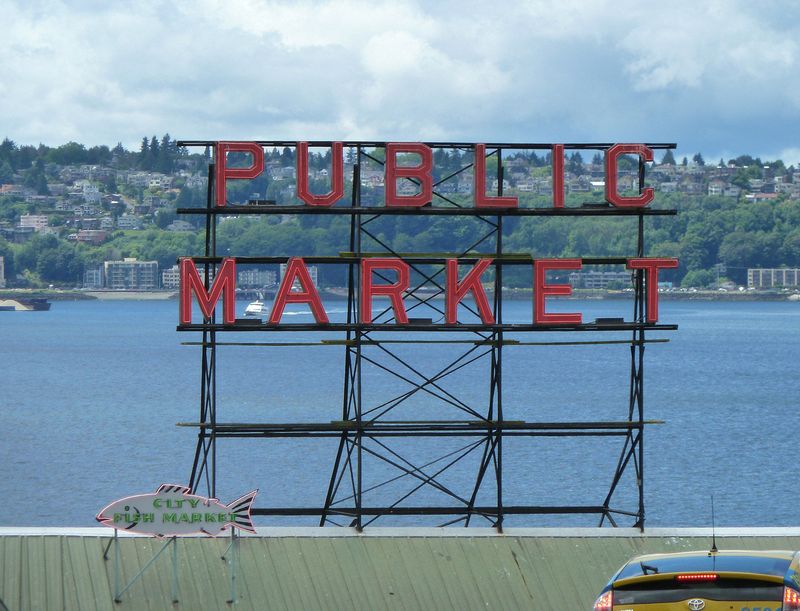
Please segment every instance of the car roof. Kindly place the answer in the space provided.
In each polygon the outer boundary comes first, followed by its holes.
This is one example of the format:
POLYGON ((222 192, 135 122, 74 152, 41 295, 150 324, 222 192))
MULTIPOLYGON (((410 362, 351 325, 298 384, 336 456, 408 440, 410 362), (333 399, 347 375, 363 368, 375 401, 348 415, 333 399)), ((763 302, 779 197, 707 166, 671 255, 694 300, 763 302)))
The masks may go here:
POLYGON ((634 578, 658 575, 662 576, 678 573, 704 572, 761 574, 776 577, 784 577, 789 569, 795 553, 787 550, 725 550, 717 552, 702 551, 650 554, 637 556, 624 565, 612 579, 613 582, 634 578))
POLYGON ((716 552, 712 552, 708 550, 697 550, 695 551, 647 554, 634 557, 628 563, 646 562, 649 560, 657 560, 671 558, 679 559, 682 558, 707 557, 711 556, 724 557, 780 558, 782 559, 791 560, 796 552, 788 550, 720 550, 716 552))

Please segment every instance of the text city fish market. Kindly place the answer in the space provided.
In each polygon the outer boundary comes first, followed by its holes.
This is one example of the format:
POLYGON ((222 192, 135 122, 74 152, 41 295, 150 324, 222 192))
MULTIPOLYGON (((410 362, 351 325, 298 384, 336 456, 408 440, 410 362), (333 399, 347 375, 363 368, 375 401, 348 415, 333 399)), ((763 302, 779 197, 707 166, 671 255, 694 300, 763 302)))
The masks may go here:
MULTIPOLYGON (((225 523, 232 522, 236 516, 232 513, 220 512, 165 512, 161 514, 161 523, 225 523)), ((134 522, 149 523, 155 523, 155 512, 144 512, 140 513, 113 513, 113 524, 129 524, 134 522)))
MULTIPOLYGON (((210 511, 201 512, 162 512, 162 523, 172 523, 229 522, 232 518, 232 514, 224 512, 210 511)), ((155 498, 152 505, 156 509, 196 509, 202 499, 175 499, 169 498, 165 499, 155 498)), ((139 522, 146 523, 155 521, 155 512, 138 512, 126 513, 113 513, 113 523, 124 523, 139 522)))

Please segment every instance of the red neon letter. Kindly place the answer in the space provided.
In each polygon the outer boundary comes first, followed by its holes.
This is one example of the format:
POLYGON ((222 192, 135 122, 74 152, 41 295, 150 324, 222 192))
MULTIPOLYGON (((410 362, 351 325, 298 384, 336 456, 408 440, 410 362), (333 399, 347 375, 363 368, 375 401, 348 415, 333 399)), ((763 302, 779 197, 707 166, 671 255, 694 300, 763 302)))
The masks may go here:
POLYGON ((552 175, 553 203, 554 208, 564 208, 564 148, 563 144, 553 144, 551 151, 552 175))
POLYGON ((476 207, 491 208, 511 208, 518 207, 518 198, 515 196, 497 197, 486 196, 486 161, 485 144, 475 144, 474 151, 474 186, 476 207))
POLYGON ((645 188, 638 197, 620 196, 617 191, 617 163, 619 155, 628 154, 635 154, 647 161, 653 161, 653 153, 651 149, 642 144, 615 144, 606 151, 605 158, 605 195, 606 201, 617 207, 645 207, 654 199, 654 192, 652 188, 645 188))
POLYGON ((264 155, 262 147, 255 143, 217 142, 215 158, 215 179, 216 207, 222 207, 226 205, 226 178, 241 179, 253 179, 263 172, 264 164, 264 155), (226 152, 244 152, 251 153, 253 157, 253 164, 248 168, 227 168, 226 152))
POLYGON ((308 304, 317 323, 325 324, 329 321, 318 293, 302 258, 294 257, 289 259, 285 274, 275 299, 269 320, 270 324, 276 324, 280 323, 285 307, 287 303, 304 303, 308 304), (296 279, 301 286, 301 290, 294 293, 291 289, 296 279))
POLYGON ((402 297, 403 292, 409 287, 409 266, 400 259, 388 258, 368 258, 362 260, 361 289, 361 322, 368 324, 372 322, 372 297, 376 295, 384 295, 390 298, 397 324, 408 324, 408 319, 402 297), (394 270, 397 274, 397 281, 391 284, 373 285, 372 280, 372 274, 375 269, 386 270, 394 270))
POLYGON ((446 324, 457 324, 457 307, 468 291, 472 291, 483 324, 494 324, 495 320, 492 313, 484 290, 480 280, 481 274, 492 264, 492 259, 481 259, 468 273, 459 285, 458 280, 458 259, 448 259, 446 270, 446 324))
POLYGON ((658 321, 658 270, 661 268, 674 268, 678 267, 678 259, 672 258, 639 258, 627 260, 627 269, 646 269, 646 287, 647 291, 646 296, 646 321, 653 323, 658 321))
POLYGON ((315 195, 310 193, 308 187, 308 142, 298 142, 296 146, 297 164, 297 197, 308 205, 313 206, 330 206, 343 197, 344 191, 343 146, 341 142, 332 142, 331 190, 326 195, 315 195))
POLYGON ((196 295, 198 304, 204 317, 207 319, 211 317, 221 294, 223 298, 223 318, 224 324, 235 324, 235 300, 236 266, 234 258, 225 258, 214 279, 210 293, 206 291, 197 269, 193 260, 189 258, 182 258, 180 262, 180 299, 179 312, 180 324, 191 324, 192 314, 192 307, 191 296, 193 291, 196 295))
POLYGON ((385 192, 386 206, 409 206, 420 207, 432 202, 432 182, 431 171, 433 164, 431 148, 421 143, 387 143, 386 148, 385 183, 385 192), (397 186, 397 178, 415 178, 420 184, 420 193, 413 195, 401 196, 397 194, 397 186), (396 156, 398 152, 413 153, 420 155, 422 161, 416 166, 398 166, 396 156))
POLYGON ((543 259, 534 261, 534 324, 580 324, 583 316, 579 313, 545 313, 545 296, 550 295, 569 295, 573 292, 569 284, 550 285, 546 284, 546 272, 550 269, 562 269, 566 270, 581 269, 583 262, 579 259, 543 259))

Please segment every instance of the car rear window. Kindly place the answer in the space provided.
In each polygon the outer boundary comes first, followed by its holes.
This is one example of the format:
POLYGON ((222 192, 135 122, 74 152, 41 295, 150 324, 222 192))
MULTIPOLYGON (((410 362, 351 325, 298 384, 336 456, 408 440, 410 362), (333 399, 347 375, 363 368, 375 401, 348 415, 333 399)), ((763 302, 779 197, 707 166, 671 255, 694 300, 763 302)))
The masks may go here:
POLYGON ((790 559, 754 556, 725 556, 705 555, 699 556, 668 557, 661 559, 652 559, 641 562, 632 562, 625 566, 616 579, 623 579, 647 574, 660 573, 706 572, 746 572, 785 577, 790 563, 790 559))
POLYGON ((729 579, 720 579, 714 582, 706 583, 679 583, 672 579, 639 583, 614 589, 614 604, 622 604, 626 605, 656 603, 666 603, 682 601, 689 597, 698 597, 710 600, 723 601, 782 601, 783 585, 755 580, 729 579))

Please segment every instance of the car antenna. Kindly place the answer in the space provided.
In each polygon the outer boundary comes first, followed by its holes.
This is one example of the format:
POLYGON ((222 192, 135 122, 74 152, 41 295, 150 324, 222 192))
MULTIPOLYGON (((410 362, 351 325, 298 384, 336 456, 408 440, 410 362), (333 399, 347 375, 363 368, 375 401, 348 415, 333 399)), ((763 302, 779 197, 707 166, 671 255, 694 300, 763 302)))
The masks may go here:
POLYGON ((714 496, 715 495, 711 494, 711 508, 712 530, 712 545, 710 550, 709 555, 717 553, 718 549, 716 544, 715 533, 715 521, 714 500, 714 496))

